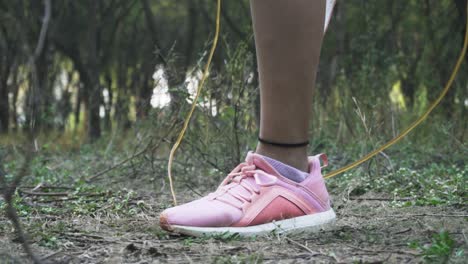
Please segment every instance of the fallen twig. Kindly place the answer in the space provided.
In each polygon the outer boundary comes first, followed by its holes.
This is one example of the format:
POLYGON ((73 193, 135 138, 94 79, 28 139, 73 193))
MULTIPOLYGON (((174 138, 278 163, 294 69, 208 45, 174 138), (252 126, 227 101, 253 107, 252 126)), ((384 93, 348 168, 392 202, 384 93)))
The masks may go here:
POLYGON ((321 253, 317 252, 312 250, 306 246, 287 237, 285 237, 286 240, 291 243, 296 245, 297 246, 298 246, 303 249, 304 249, 312 255, 312 256, 321 255, 321 253))
POLYGON ((366 201, 410 201, 415 199, 410 197, 398 198, 389 198, 371 197, 367 198, 355 197, 349 197, 349 200, 366 201))
POLYGON ((35 192, 22 189, 18 189, 19 192, 27 195, 36 196, 69 196, 70 194, 66 192, 35 192))
POLYGON ((62 249, 58 249, 60 250, 51 253, 47 255, 40 259, 43 261, 45 261, 50 258, 55 256, 63 251, 62 249))
POLYGON ((394 234, 402 234, 408 232, 412 230, 412 228, 407 228, 393 233, 394 234))
POLYGON ((67 186, 51 186, 45 185, 42 183, 35 186, 31 186, 25 185, 19 186, 19 188, 24 189, 30 189, 34 191, 40 190, 55 189, 72 190, 76 189, 75 188, 67 186), (39 185, 39 189, 38 187, 39 185))

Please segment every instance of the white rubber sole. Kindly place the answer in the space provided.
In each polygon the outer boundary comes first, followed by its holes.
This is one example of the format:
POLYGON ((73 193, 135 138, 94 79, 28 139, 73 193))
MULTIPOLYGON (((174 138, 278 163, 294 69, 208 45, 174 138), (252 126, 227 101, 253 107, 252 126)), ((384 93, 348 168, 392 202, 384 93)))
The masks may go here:
POLYGON ((302 216, 284 220, 253 226, 243 227, 195 227, 187 226, 171 225, 172 232, 198 237, 203 236, 210 236, 230 234, 236 234, 242 237, 263 236, 273 234, 297 234, 317 232, 331 225, 336 220, 336 215, 332 208, 322 213, 317 213, 310 215, 302 216))

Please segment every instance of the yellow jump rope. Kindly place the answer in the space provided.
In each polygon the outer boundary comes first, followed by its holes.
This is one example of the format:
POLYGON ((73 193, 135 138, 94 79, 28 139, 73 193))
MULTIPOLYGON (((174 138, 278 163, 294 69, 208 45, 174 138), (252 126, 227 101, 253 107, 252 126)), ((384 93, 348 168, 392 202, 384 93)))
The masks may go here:
MULTIPOLYGON (((369 153, 364 157, 341 168, 331 172, 325 175, 324 178, 331 178, 356 167, 372 158, 380 152, 395 144, 403 138, 424 121, 429 115, 438 105, 450 89, 464 59, 467 50, 468 42, 468 4, 467 7, 467 17, 463 47, 460 53, 457 61, 447 82, 442 91, 436 99, 423 114, 401 133, 380 147, 369 153)), ((190 110, 184 121, 183 126, 170 152, 168 164, 168 176, 174 205, 177 205, 177 200, 173 185, 172 170, 172 165, 175 153, 182 141, 194 111, 203 86, 209 74, 210 65, 217 45, 220 29, 220 22, 221 0, 217 0, 216 23, 215 32, 211 48, 204 70, 202 77, 197 88, 195 96, 190 110)))

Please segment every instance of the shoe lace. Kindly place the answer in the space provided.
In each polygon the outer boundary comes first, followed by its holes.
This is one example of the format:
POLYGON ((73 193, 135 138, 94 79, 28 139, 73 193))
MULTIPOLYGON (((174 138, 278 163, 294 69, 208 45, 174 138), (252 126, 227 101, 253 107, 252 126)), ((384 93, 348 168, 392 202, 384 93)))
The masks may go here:
POLYGON ((242 210, 242 206, 245 203, 251 203, 254 195, 260 194, 260 187, 273 185, 276 182, 277 178, 256 167, 256 165, 245 162, 240 164, 230 173, 227 176, 220 185, 217 190, 213 195, 212 198, 233 206, 242 210), (241 205, 235 203, 223 194, 227 193, 238 200, 243 204, 241 205), (239 185, 249 193, 246 195, 237 188, 239 185), (255 183, 245 180, 245 179, 253 176, 255 183))

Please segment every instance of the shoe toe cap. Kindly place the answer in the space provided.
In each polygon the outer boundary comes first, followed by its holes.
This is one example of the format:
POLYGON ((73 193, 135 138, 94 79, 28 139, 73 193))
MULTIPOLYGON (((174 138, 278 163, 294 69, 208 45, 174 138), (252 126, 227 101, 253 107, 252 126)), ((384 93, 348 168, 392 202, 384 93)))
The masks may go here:
POLYGON ((229 226, 241 217, 241 211, 238 209, 218 201, 213 201, 205 199, 201 199, 189 203, 166 209, 160 215, 160 226, 164 229, 170 231, 172 230, 171 225, 201 227, 212 227, 229 226))

